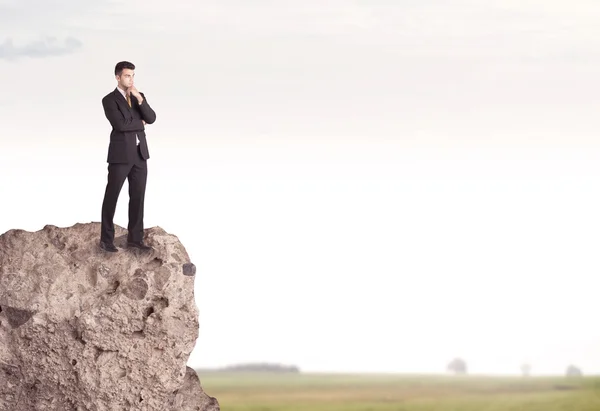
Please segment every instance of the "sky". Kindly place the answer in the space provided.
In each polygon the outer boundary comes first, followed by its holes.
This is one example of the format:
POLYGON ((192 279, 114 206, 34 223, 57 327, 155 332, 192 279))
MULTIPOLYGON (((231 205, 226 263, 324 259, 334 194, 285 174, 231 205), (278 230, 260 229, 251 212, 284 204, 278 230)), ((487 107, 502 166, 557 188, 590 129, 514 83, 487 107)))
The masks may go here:
MULTIPOLYGON (((600 5, 596 1, 514 0, 429 0, 228 1, 0 0, 0 190, 2 197, 0 233, 15 228, 36 231, 49 224, 65 227, 81 222, 99 221, 105 185, 110 126, 102 111, 101 98, 116 87, 113 71, 117 61, 128 60, 136 64, 136 84, 158 115, 155 123, 146 127, 150 154, 145 216, 145 228, 159 226, 180 238, 197 268, 195 295, 200 314, 199 338, 188 364, 194 367, 218 367, 243 362, 289 363, 311 372, 401 372, 442 373, 455 355, 465 358, 472 374, 518 374, 523 361, 532 364, 532 375, 561 374, 570 363, 589 373, 600 373, 600 330, 597 325, 600 260, 600 146, 599 142, 600 5)), ((115 224, 127 227, 127 182, 116 207, 115 224)))

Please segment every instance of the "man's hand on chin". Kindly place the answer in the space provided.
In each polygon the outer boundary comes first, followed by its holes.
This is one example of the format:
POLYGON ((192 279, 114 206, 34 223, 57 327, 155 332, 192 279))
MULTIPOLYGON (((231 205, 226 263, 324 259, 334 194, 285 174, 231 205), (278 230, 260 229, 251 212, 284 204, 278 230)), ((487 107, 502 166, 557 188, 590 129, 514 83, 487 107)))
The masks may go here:
POLYGON ((132 84, 128 89, 127 92, 129 92, 131 94, 137 99, 139 104, 140 104, 143 102, 143 98, 135 86, 135 85, 132 84))

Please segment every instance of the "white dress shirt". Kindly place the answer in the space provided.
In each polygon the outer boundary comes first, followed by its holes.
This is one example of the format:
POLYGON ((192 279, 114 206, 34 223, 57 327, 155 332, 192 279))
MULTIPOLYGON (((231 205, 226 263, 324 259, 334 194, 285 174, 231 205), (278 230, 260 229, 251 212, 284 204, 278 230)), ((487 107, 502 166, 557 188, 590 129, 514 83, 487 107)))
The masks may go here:
MULTIPOLYGON (((119 90, 119 91, 123 96, 127 101, 126 92, 119 87, 116 88, 119 90)), ((136 134, 137 145, 139 145, 140 142, 137 133, 136 134)))

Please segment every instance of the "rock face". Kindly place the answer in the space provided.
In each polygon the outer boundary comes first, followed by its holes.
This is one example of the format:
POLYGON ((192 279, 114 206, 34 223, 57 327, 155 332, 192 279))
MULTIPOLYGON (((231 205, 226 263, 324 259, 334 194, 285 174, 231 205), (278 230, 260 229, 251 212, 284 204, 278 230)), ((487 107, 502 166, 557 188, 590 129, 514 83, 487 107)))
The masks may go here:
POLYGON ((198 312, 194 298, 195 267, 191 262, 185 249, 176 237, 157 227, 145 230, 145 242, 153 247, 152 252, 125 248, 127 230, 116 225, 115 245, 121 249, 116 253, 105 252, 98 247, 100 228, 98 222, 63 228, 49 225, 38 231, 10 230, 0 236, 0 410, 15 411, 51 410, 70 411, 216 411, 220 409, 217 400, 203 393, 197 374, 186 363, 198 336, 198 312))

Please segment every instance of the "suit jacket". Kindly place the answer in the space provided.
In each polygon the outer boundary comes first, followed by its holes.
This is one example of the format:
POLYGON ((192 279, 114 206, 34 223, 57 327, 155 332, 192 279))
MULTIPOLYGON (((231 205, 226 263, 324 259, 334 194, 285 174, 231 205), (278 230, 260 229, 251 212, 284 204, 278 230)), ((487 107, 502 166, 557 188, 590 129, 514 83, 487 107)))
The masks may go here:
POLYGON ((150 106, 144 94, 140 92, 143 98, 141 106, 135 97, 131 96, 131 102, 132 106, 130 108, 125 97, 116 89, 102 98, 102 103, 105 115, 112 127, 107 159, 107 163, 127 163, 134 162, 137 155, 137 143, 136 134, 138 136, 141 154, 144 159, 150 158, 144 127, 143 120, 148 124, 152 124, 156 119, 156 115, 154 111, 150 106))

